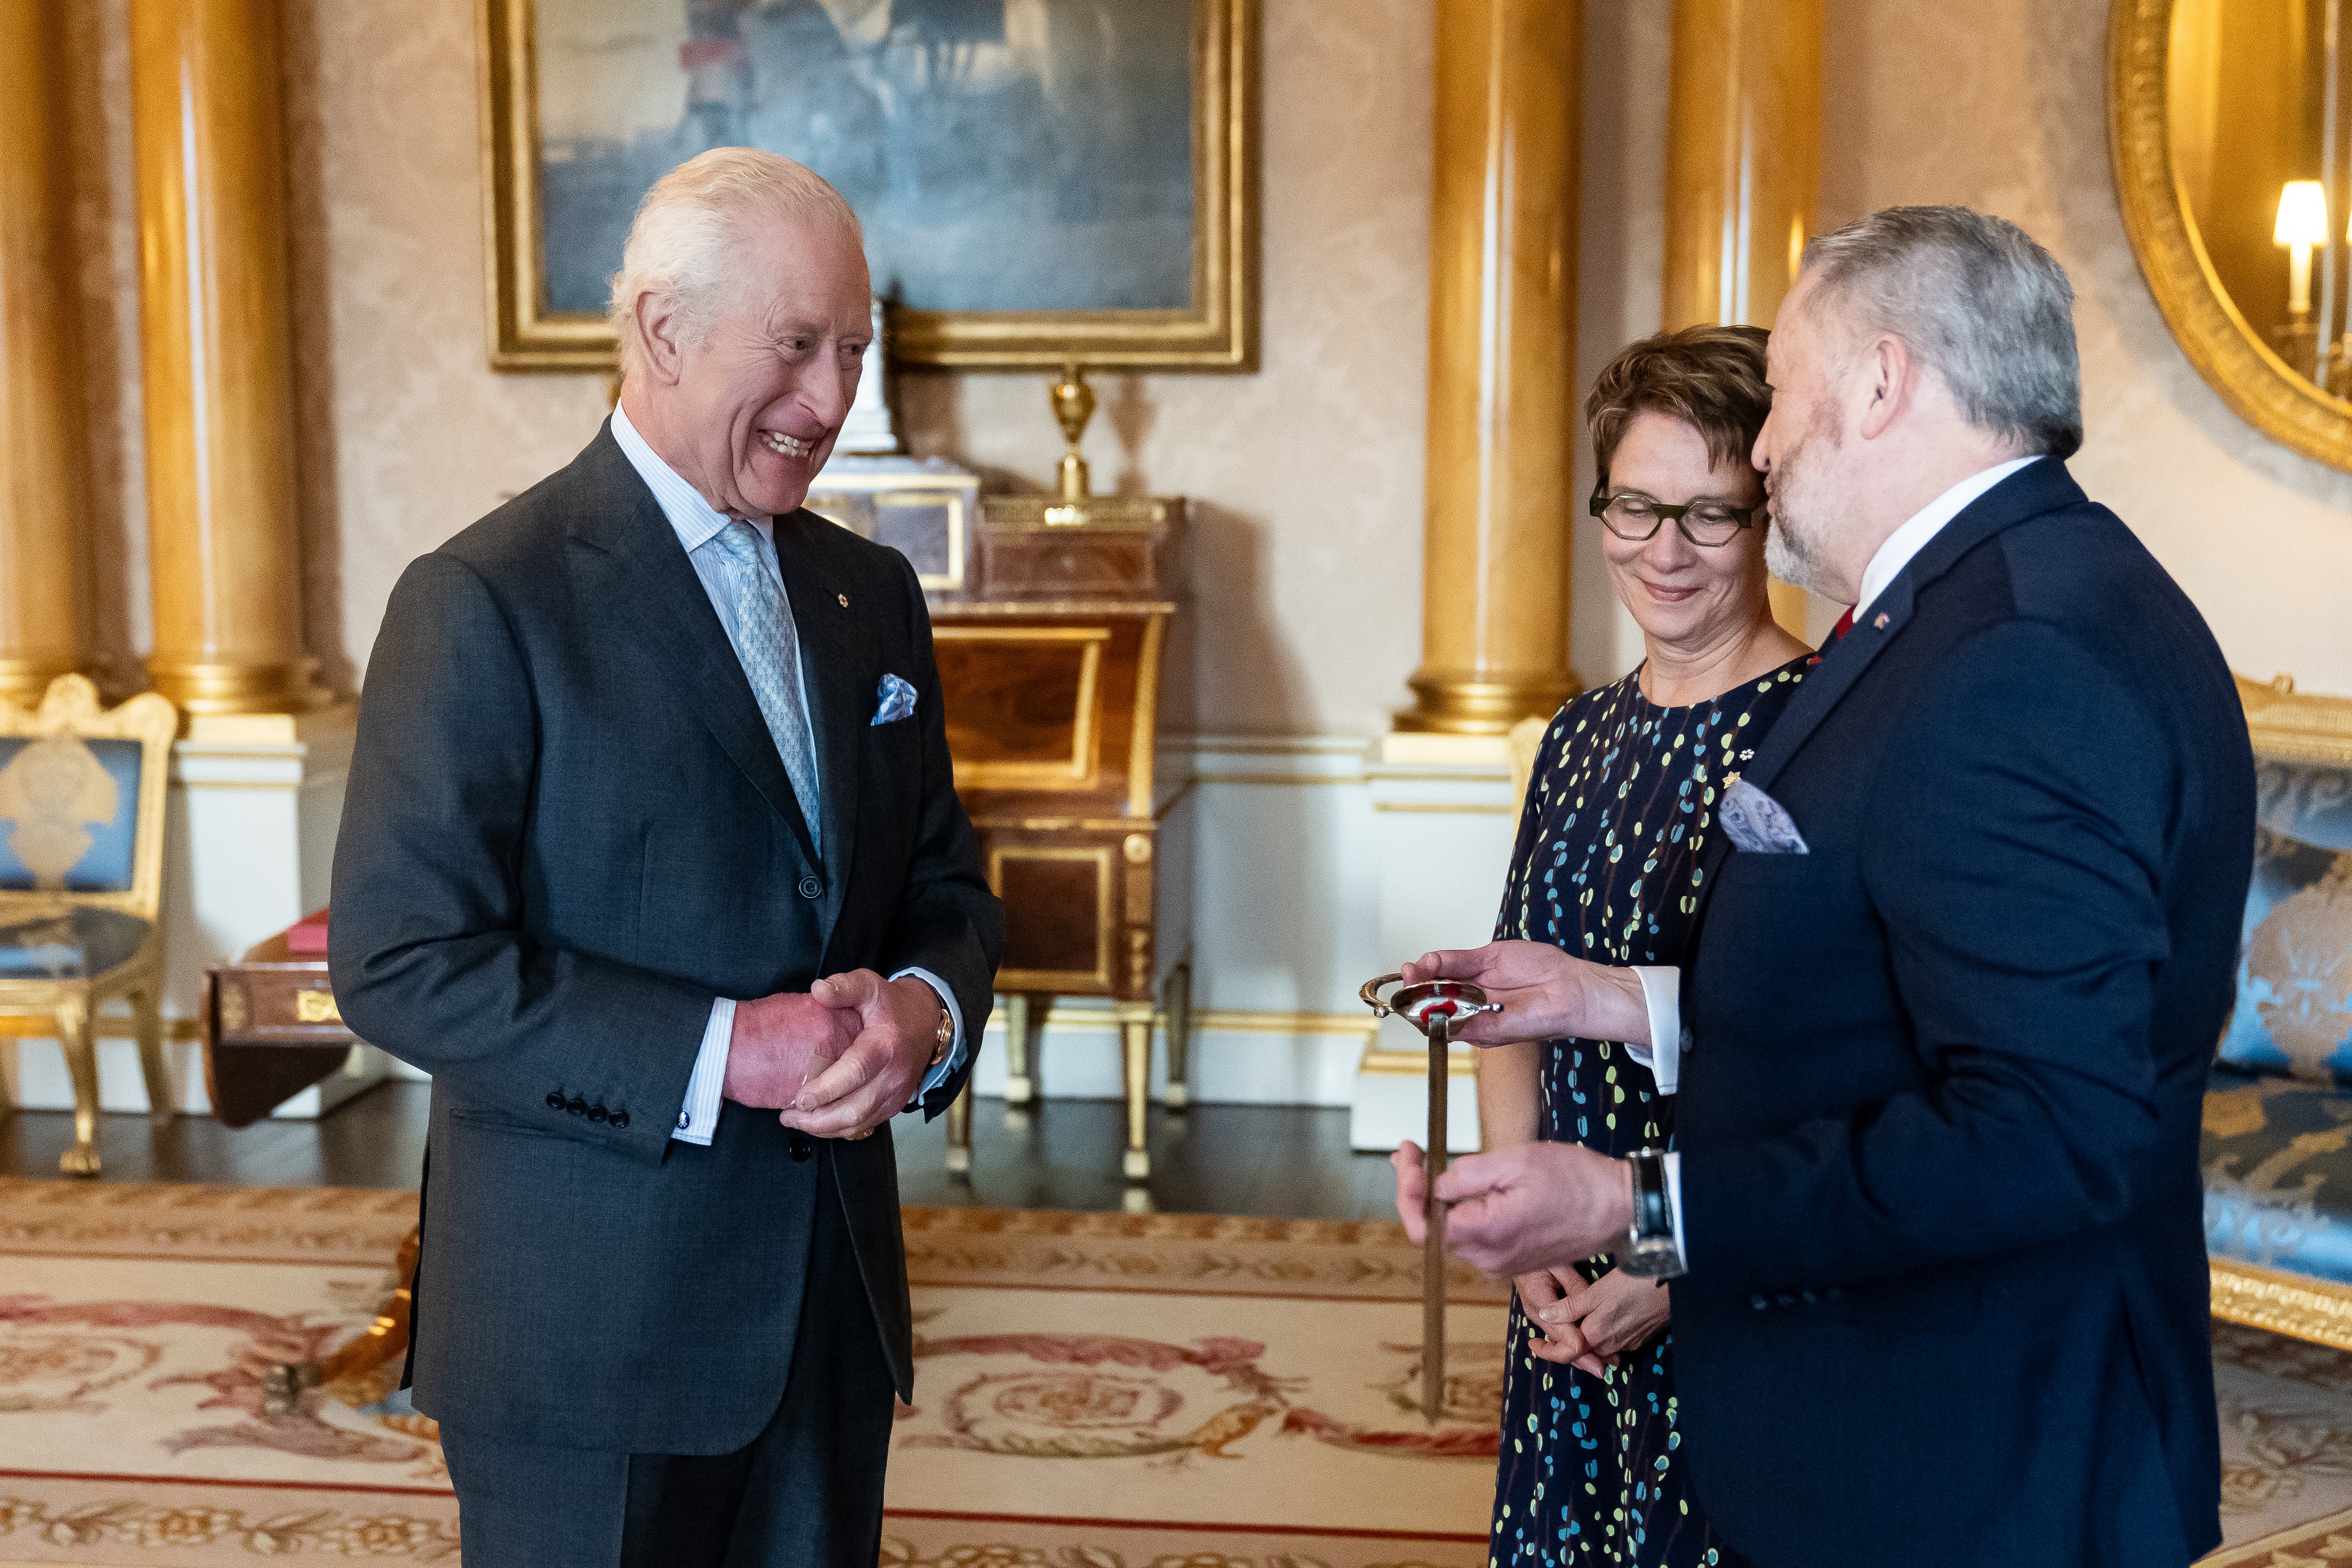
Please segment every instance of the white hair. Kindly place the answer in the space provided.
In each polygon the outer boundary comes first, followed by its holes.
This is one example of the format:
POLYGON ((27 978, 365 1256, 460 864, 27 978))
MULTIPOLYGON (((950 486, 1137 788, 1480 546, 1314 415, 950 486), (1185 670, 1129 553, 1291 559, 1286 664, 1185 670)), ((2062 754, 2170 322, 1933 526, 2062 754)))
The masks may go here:
POLYGON ((1853 341, 1885 333, 1902 339, 1918 363, 1938 374, 1972 426, 2061 460, 2076 452, 2083 439, 2079 361, 2072 313, 2074 293, 2063 268, 2023 230, 2004 219, 1953 205, 1886 208, 1812 240, 1803 248, 1801 270, 1818 276, 1818 300, 1838 299, 1846 308, 1843 327, 1853 341))
POLYGON ((688 342, 698 338, 725 299, 733 271, 732 252, 750 228, 761 218, 831 218, 862 244, 862 230, 849 205, 828 182, 801 163, 771 153, 746 147, 713 148, 674 168, 653 185, 639 204, 624 251, 623 266, 612 279, 609 311, 625 378, 642 362, 643 346, 635 319, 636 302, 646 293, 666 294, 675 302, 688 342))

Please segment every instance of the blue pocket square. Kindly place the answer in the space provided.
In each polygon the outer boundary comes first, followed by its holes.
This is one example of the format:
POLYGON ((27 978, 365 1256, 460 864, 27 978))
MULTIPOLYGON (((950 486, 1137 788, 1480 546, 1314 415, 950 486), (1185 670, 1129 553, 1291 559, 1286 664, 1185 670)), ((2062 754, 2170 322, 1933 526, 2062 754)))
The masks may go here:
POLYGON ((1769 795, 1742 779, 1735 779, 1724 791, 1718 813, 1723 827, 1734 845, 1745 853, 1809 855, 1809 847, 1787 810, 1769 795))
POLYGON ((869 724, 878 726, 911 717, 916 708, 917 692, 912 685, 895 674, 885 674, 881 679, 879 689, 879 706, 869 724))

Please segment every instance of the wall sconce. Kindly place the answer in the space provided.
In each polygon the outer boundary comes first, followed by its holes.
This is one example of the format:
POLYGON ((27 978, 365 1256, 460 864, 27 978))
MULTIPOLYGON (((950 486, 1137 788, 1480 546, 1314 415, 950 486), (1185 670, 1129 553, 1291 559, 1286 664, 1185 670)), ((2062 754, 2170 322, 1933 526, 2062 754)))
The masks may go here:
POLYGON ((2312 248, 2327 243, 2328 228, 2326 194, 2320 181, 2294 180, 2284 184, 2274 225, 2273 244, 2291 251, 2290 310, 2298 318, 2309 313, 2312 248))

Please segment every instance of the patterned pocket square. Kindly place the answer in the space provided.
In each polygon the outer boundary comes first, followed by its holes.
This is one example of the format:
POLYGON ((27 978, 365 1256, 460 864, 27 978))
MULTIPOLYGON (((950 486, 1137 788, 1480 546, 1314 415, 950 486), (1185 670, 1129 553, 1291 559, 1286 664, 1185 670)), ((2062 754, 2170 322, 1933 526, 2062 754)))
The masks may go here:
POLYGON ((1733 781, 1725 790, 1718 813, 1724 828, 1733 844, 1744 852, 1766 854, 1809 854, 1809 847, 1785 807, 1764 792, 1741 779, 1733 781))
POLYGON ((878 726, 911 717, 916 709, 917 692, 912 685, 895 674, 884 674, 879 684, 879 705, 870 725, 878 726))

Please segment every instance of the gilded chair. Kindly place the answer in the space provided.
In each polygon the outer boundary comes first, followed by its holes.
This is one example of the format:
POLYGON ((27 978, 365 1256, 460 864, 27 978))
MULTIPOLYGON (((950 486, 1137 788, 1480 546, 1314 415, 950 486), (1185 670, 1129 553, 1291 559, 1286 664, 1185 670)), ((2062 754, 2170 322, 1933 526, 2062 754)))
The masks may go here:
POLYGON ((16 1016, 21 1034, 46 1032, 26 1015, 49 1021, 63 1048, 75 1094, 75 1143, 59 1160, 64 1174, 99 1174, 96 1013, 105 1002, 121 997, 131 1006, 152 1113, 160 1121, 173 1114, 160 1016, 163 951, 159 916, 166 778, 180 715, 170 700, 151 692, 101 712, 95 687, 79 674, 53 680, 36 712, 0 700, 0 1013, 16 1016))

